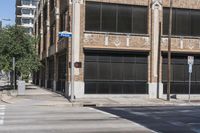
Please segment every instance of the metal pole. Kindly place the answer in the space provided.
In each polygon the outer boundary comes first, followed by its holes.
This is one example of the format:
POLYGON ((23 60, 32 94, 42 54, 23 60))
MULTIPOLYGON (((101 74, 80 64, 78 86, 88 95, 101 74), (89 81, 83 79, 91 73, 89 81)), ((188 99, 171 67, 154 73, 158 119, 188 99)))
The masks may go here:
POLYGON ((72 37, 71 52, 71 99, 70 99, 73 103, 74 99, 74 52, 75 40, 75 36, 74 38, 75 34, 75 7, 76 1, 74 0, 72 2, 72 11, 73 9, 72 14, 72 37))
POLYGON ((16 84, 15 81, 15 57, 13 57, 13 89, 15 90, 16 89, 15 84, 16 84))
POLYGON ((173 2, 174 1, 170 0, 170 7, 169 22, 169 27, 168 42, 168 69, 167 73, 168 73, 167 77, 168 81, 167 88, 167 100, 170 101, 170 95, 171 81, 171 41, 172 27, 172 10, 173 2))
POLYGON ((158 67, 157 73, 158 77, 157 78, 157 98, 159 98, 160 88, 160 63, 161 49, 161 22, 159 22, 159 38, 158 51, 158 62, 157 69, 158 67))
POLYGON ((191 87, 191 72, 189 72, 189 94, 188 101, 190 104, 190 99, 191 87))

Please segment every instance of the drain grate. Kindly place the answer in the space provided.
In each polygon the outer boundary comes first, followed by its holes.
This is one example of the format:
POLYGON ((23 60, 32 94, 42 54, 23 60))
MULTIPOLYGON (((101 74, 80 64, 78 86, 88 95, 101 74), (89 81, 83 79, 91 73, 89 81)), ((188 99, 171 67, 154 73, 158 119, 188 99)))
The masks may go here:
POLYGON ((83 107, 96 107, 98 105, 94 104, 83 104, 83 107))

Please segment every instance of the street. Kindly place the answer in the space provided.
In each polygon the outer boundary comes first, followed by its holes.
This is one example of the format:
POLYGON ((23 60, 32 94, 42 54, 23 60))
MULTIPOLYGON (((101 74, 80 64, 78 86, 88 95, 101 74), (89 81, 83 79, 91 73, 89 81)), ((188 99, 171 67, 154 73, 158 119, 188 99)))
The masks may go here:
POLYGON ((100 109, 107 112, 111 113, 120 117, 137 123, 154 131, 160 133, 200 133, 200 107, 185 106, 174 106, 170 107, 162 106, 158 106, 156 107, 127 107, 119 108, 115 107, 107 108, 98 108, 100 109))
POLYGON ((148 133, 152 131, 137 124, 117 116, 113 115, 97 110, 93 108, 85 107, 75 107, 53 106, 37 106, 7 105, 0 105, 0 133, 134 133, 148 133))
POLYGON ((19 96, 8 99, 9 104, 0 100, 0 133, 69 133, 154 133, 152 132, 161 133, 200 133, 200 106, 178 105, 171 106, 169 105, 156 105, 156 101, 154 106, 143 106, 115 107, 110 106, 106 107, 82 107, 78 104, 75 106, 71 106, 71 103, 65 98, 61 95, 49 91, 32 85, 27 85, 26 96, 19 96))

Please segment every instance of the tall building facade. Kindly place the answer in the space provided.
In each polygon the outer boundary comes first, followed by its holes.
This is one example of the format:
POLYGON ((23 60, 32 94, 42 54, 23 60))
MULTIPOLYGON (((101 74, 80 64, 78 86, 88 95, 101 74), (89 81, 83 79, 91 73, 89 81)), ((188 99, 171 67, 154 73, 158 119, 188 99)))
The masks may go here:
MULTIPOLYGON (((121 96, 134 96, 141 95, 152 98, 163 97, 167 91, 167 62, 169 15, 169 0, 75 0, 76 15, 72 16, 72 0, 41 0, 38 7, 34 29, 36 35, 39 39, 37 47, 42 65, 41 70, 34 74, 34 83, 43 87, 48 88, 61 93, 67 96, 71 96, 70 87, 70 74, 71 52, 72 38, 58 38, 58 31, 72 31, 72 20, 74 16, 76 20, 75 28, 76 30, 76 37, 74 61, 79 64, 75 69, 75 88, 74 93, 76 98, 90 97, 121 96)), ((191 94, 200 94, 200 9, 200 4, 199 0, 173 0, 172 44, 171 87, 171 93, 179 95, 188 94, 188 75, 187 56, 192 54, 195 58, 193 69, 191 94)))
POLYGON ((31 34, 33 33, 33 29, 34 15, 37 5, 37 4, 39 0, 16 0, 16 24, 17 26, 21 26, 25 28, 27 32, 27 33, 31 34))

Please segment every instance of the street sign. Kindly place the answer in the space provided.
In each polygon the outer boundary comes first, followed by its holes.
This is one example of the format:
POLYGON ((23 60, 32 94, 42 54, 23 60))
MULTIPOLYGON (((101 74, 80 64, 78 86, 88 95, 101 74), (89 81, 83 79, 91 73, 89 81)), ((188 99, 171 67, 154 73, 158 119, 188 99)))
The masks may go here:
POLYGON ((189 65, 189 73, 192 73, 192 66, 194 65, 190 64, 189 65))
POLYGON ((192 67, 194 63, 194 56, 188 56, 188 60, 189 70, 189 90, 188 94, 189 92, 188 96, 189 94, 188 99, 189 104, 190 103, 190 99, 191 87, 191 77, 192 71, 192 67))
POLYGON ((193 65, 194 63, 194 56, 188 56, 188 62, 189 66, 190 64, 193 65))
POLYGON ((71 38, 72 37, 72 33, 71 32, 63 31, 61 32, 59 32, 58 35, 60 37, 67 38, 71 38))

